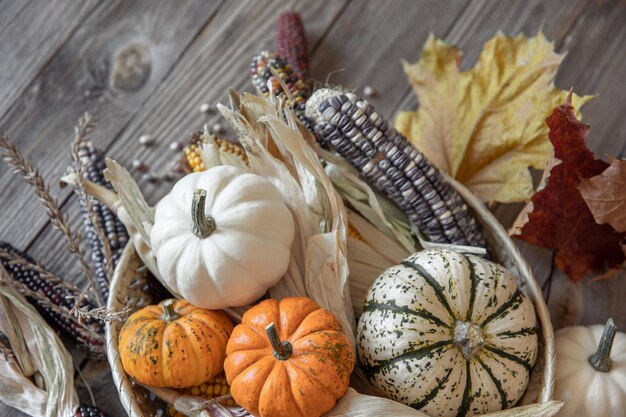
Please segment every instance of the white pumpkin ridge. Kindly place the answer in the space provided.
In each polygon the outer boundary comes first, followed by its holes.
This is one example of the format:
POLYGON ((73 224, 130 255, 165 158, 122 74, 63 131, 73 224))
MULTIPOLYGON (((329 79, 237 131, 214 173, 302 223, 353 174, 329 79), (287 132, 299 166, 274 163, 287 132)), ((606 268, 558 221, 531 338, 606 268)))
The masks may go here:
POLYGON ((562 327, 555 335, 556 357, 556 371, 554 398, 563 401, 564 405, 558 416, 565 417, 623 417, 626 409, 626 333, 618 332, 612 317, 603 325, 562 327))
POLYGON ((399 265, 388 269, 372 284, 358 328, 359 357, 373 383, 390 398, 404 403, 433 416, 463 416, 493 411, 511 406, 519 400, 528 382, 529 373, 537 354, 537 340, 536 317, 531 303, 517 288, 514 278, 503 268, 477 257, 443 250, 431 250, 420 252, 408 258, 399 265))
POLYGON ((151 233, 151 245, 156 257, 159 271, 170 287, 196 306, 213 309, 249 304, 261 296, 283 276, 288 267, 295 228, 293 218, 280 193, 267 179, 238 168, 227 166, 218 166, 203 172, 190 174, 182 178, 156 206, 155 223, 151 233))

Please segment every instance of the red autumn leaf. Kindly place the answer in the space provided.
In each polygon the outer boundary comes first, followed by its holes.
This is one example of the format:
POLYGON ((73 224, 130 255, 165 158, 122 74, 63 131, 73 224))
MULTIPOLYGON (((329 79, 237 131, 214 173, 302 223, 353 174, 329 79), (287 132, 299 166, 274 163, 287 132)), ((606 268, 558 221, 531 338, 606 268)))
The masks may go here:
POLYGON ((577 188, 582 180, 597 176, 610 165, 605 161, 596 159, 594 155, 587 147, 585 142, 589 132, 589 126, 577 120, 569 97, 565 104, 554 109, 546 121, 550 131, 549 136, 554 148, 554 160, 544 187, 535 193, 521 218, 522 225, 518 226, 517 237, 535 245, 556 251, 556 265, 574 281, 578 281, 586 274, 593 271, 601 271, 608 267, 620 266, 625 260, 620 245, 625 233, 618 233, 610 225, 598 225, 577 188))
POLYGON ((626 161, 617 159, 611 159, 611 165, 599 175, 586 179, 582 180, 578 188, 580 192, 596 221, 600 224, 609 224, 616 230, 620 232, 626 232, 626 161))

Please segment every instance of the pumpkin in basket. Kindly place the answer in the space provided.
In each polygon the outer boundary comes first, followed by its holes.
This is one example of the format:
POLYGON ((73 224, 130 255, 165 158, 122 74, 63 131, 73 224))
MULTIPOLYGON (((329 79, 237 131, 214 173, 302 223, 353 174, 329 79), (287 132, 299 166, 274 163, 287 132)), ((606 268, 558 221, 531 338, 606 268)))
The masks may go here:
POLYGON ((400 264, 384 271, 374 282, 368 292, 364 312, 359 321, 357 338, 359 358, 369 375, 372 383, 388 397, 413 407, 431 416, 448 417, 480 414, 511 407, 521 398, 529 381, 529 372, 535 361, 538 347, 535 312, 532 303, 517 287, 515 279, 510 272, 498 265, 476 256, 461 254, 450 250, 432 249, 413 254, 400 264))
POLYGON ((253 307, 244 314, 240 325, 236 326, 227 346, 227 356, 224 366, 227 379, 231 387, 231 393, 235 401, 257 417, 318 417, 333 408, 337 400, 346 394, 354 361, 351 343, 343 333, 338 320, 329 312, 320 308, 313 300, 305 297, 291 297, 279 301, 272 299, 266 300, 253 307))
POLYGON ((189 174, 177 182, 169 194, 156 205, 155 220, 150 237, 152 249, 156 257, 159 271, 169 287, 195 306, 212 309, 246 305, 258 299, 283 276, 287 269, 291 255, 290 250, 295 231, 293 218, 280 193, 267 179, 232 166, 217 166, 202 172, 189 174))
POLYGON ((205 310, 192 306, 186 301, 176 301, 171 299, 163 302, 159 305, 148 306, 134 313, 126 321, 119 333, 119 351, 123 367, 127 374, 144 384, 159 387, 184 388, 199 385, 212 379, 222 371, 224 359, 226 355, 226 345, 233 328, 231 321, 224 312, 205 310))

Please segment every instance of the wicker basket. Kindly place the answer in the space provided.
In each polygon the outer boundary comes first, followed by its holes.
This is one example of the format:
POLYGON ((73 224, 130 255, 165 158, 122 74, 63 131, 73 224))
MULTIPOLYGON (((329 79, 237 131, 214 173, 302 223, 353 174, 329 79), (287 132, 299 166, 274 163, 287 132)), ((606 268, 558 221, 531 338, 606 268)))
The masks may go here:
MULTIPOLYGON (((547 307, 529 266, 525 261, 503 227, 485 206, 466 188, 453 180, 449 180, 475 214, 480 223, 494 259, 510 270, 517 278, 519 287, 526 293, 533 302, 538 320, 539 350, 538 359, 531 372, 529 385, 519 405, 548 402, 552 397, 555 373, 554 364, 555 354, 553 329, 550 321, 547 307)), ((164 407, 163 403, 152 396, 142 387, 132 383, 122 366, 118 350, 118 335, 122 324, 118 322, 109 322, 106 327, 107 353, 114 382, 117 386, 121 402, 130 417, 157 416, 156 410, 164 407)), ((128 245, 123 253, 112 280, 108 308, 117 309, 122 307, 120 300, 124 300, 129 294, 129 284, 142 265, 132 245, 128 245)))

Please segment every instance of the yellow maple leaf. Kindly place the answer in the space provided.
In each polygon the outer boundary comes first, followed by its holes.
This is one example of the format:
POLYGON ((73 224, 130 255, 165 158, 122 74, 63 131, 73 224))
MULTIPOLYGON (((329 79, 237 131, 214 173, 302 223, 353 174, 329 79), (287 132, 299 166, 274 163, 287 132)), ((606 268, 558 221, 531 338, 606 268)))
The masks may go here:
MULTIPOLYGON (((485 202, 511 202, 528 200, 533 193, 532 179, 528 167, 543 169, 552 157, 552 146, 548 139, 548 130, 545 120, 553 108, 565 102, 567 92, 554 86, 554 77, 564 56, 555 52, 553 43, 548 41, 542 33, 530 38, 520 35, 512 37, 499 33, 485 44, 476 65, 472 69, 462 72, 459 67, 461 56, 460 50, 431 35, 424 46, 421 58, 416 64, 403 63, 405 72, 421 104, 416 112, 401 112, 396 119, 396 127, 439 168, 464 184, 485 202)), ((591 96, 581 97, 574 95, 573 103, 578 110, 591 96)))

